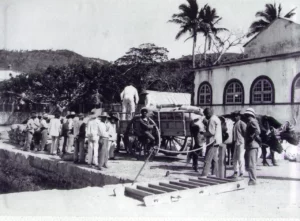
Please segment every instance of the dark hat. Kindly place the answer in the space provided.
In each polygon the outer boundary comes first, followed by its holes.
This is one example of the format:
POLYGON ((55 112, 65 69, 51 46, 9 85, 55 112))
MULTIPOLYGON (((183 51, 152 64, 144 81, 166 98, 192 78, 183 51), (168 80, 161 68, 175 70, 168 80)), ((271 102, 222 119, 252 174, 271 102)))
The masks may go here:
POLYGON ((109 116, 109 118, 112 118, 116 120, 117 122, 119 120, 118 115, 115 113, 110 113, 109 116))
POLYGON ((84 117, 84 114, 82 113, 80 113, 77 115, 79 118, 84 117))
POLYGON ((241 111, 237 111, 239 110, 232 112, 231 114, 232 116, 236 116, 241 115, 241 111))
POLYGON ((145 112, 149 113, 148 112, 148 109, 146 107, 142 107, 144 108, 141 108, 140 113, 145 112))
POLYGON ((146 90, 142 90, 142 93, 141 91, 140 95, 145 94, 149 94, 146 90))

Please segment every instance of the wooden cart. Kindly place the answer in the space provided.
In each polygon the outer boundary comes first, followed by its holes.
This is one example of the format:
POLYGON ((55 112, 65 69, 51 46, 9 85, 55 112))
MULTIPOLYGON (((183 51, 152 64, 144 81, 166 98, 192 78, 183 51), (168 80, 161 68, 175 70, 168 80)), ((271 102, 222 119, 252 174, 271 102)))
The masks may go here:
MULTIPOLYGON (((153 131, 153 135, 159 138, 160 152, 161 152, 168 156, 175 156, 180 153, 169 153, 164 150, 180 151, 184 151, 192 140, 190 130, 190 124, 191 120, 190 113, 185 111, 155 111, 151 114, 151 118, 155 123, 158 130, 153 131)), ((118 133, 120 137, 123 137, 124 142, 127 152, 136 156, 146 155, 150 151, 145 148, 145 144, 143 144, 140 138, 141 134, 140 133, 139 123, 140 115, 138 114, 133 116, 131 120, 120 120, 118 124, 118 133)), ((119 112, 119 116, 123 115, 119 112)))

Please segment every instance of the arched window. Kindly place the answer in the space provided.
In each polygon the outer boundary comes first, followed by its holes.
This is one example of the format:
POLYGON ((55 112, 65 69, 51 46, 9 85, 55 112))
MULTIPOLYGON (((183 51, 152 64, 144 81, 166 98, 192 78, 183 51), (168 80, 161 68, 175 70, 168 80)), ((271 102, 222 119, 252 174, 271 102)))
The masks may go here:
POLYGON ((294 79, 292 85, 292 103, 299 103, 300 101, 300 72, 294 79))
POLYGON ((251 97, 250 99, 252 104, 265 104, 274 103, 274 98, 275 94, 274 91, 274 87, 273 83, 270 78, 269 78, 266 76, 260 76, 254 80, 251 86, 251 97))
POLYGON ((212 90, 211 86, 208 82, 204 82, 200 84, 198 91, 198 105, 211 105, 212 103, 212 90))
POLYGON ((226 104, 243 104, 244 102, 244 89, 242 84, 239 80, 235 79, 231 80, 226 84, 226 85, 224 89, 224 98, 223 103, 226 104))

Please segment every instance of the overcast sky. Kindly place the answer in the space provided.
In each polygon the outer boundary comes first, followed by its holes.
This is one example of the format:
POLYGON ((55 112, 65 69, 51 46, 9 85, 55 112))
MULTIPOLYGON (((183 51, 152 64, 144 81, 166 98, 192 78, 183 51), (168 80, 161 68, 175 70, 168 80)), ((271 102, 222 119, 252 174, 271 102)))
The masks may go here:
MULTIPOLYGON (((187 0, 0 0, 0 28, 1 32, 0 39, 0 48, 22 50, 45 49, 69 49, 85 56, 101 58, 109 61, 113 61, 122 56, 131 47, 136 47, 143 43, 153 43, 159 46, 165 47, 170 51, 169 58, 176 58, 192 53, 192 40, 184 42, 185 38, 176 41, 175 36, 179 29, 178 25, 167 22, 173 14, 178 12, 178 6, 187 0)), ((275 0, 211 0, 207 1, 197 0, 200 7, 207 3, 217 9, 218 14, 224 18, 219 25, 233 31, 242 30, 246 32, 250 24, 255 18, 255 13, 259 10, 263 10, 265 3, 273 3, 275 0)), ((297 6, 296 15, 292 20, 300 24, 300 0, 282 0, 283 14, 297 6)), ((203 45, 203 37, 198 40, 198 46, 203 45)))

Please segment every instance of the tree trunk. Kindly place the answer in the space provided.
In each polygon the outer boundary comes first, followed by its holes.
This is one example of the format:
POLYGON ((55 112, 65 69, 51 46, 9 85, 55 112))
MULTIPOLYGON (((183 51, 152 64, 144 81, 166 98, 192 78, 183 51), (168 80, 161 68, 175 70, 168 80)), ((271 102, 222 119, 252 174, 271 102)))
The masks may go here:
POLYGON ((206 57, 207 43, 207 36, 205 36, 205 40, 204 49, 204 58, 205 64, 206 66, 207 55, 206 57))
POLYGON ((193 43, 192 58, 193 68, 197 67, 195 65, 195 50, 197 39, 196 33, 193 38, 193 43))

